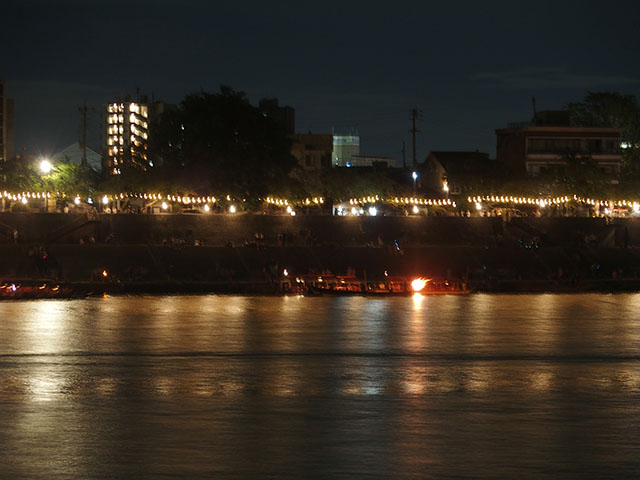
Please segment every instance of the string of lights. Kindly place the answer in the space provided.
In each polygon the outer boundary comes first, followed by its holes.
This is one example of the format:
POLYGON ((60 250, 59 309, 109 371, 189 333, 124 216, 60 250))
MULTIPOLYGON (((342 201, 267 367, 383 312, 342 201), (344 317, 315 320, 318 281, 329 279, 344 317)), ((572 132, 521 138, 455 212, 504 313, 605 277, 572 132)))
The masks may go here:
MULTIPOLYGON (((498 206, 534 206, 538 208, 544 208, 550 206, 563 206, 570 203, 610 208, 625 208, 640 212, 640 201, 625 199, 612 200, 591 198, 577 195, 531 197, 508 195, 474 195, 467 197, 467 203, 475 205, 478 210, 498 206)), ((227 202, 247 202, 246 198, 241 199, 235 198, 228 194, 220 196, 208 195, 202 196, 178 194, 146 193, 138 192, 121 192, 98 196, 102 205, 107 205, 113 202, 136 198, 152 202, 167 202, 188 206, 213 205, 223 200, 227 202)), ((394 196, 390 197, 383 197, 377 194, 349 198, 348 202, 351 206, 385 204, 395 206, 435 206, 456 208, 459 204, 449 198, 405 197, 394 196)), ((269 195, 258 200, 264 204, 283 208, 288 207, 289 212, 292 207, 319 206, 325 204, 325 198, 316 196, 299 199, 288 199, 269 195)), ((0 198, 25 204, 32 200, 41 200, 53 198, 54 194, 50 192, 10 192, 6 190, 0 193, 0 198)), ((79 204, 84 201, 90 204, 96 203, 93 198, 82 199, 78 194, 74 198, 74 203, 79 204)))

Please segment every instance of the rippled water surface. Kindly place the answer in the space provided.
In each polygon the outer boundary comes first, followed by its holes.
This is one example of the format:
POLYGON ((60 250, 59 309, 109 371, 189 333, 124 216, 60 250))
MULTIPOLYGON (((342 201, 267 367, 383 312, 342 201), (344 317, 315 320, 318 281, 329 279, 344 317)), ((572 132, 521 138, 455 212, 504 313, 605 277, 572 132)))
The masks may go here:
POLYGON ((544 295, 484 295, 375 299, 358 297, 332 298, 214 296, 114 297, 67 301, 0 302, 0 478, 334 478, 640 478, 640 295, 544 295))

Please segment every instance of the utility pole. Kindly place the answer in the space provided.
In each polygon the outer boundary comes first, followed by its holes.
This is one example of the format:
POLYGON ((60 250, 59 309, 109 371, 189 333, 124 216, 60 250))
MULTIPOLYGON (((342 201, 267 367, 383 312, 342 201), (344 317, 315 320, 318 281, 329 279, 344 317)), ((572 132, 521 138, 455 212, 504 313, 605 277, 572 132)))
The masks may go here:
POLYGON ((419 112, 417 108, 414 108, 411 110, 412 128, 410 131, 412 134, 413 158, 413 167, 414 172, 417 166, 416 153, 416 133, 420 131, 416 129, 416 121, 419 115, 419 112))
POLYGON ((82 117, 81 130, 81 146, 80 144, 82 150, 81 165, 82 168, 87 168, 88 165, 87 158, 87 108, 86 103, 81 107, 78 107, 82 117))
POLYGON ((403 141, 402 146, 402 155, 403 165, 403 169, 406 169, 406 152, 405 141, 403 141))

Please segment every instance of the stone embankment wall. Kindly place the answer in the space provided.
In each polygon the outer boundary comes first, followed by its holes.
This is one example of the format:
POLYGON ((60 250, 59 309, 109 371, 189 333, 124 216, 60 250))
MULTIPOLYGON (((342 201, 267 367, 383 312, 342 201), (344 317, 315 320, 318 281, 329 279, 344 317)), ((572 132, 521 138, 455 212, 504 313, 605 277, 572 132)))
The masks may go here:
POLYGON ((328 272, 337 274, 356 273, 359 277, 382 278, 385 271, 390 275, 416 275, 464 278, 479 285, 491 286, 492 282, 525 281, 576 283, 588 279, 637 278, 640 271, 640 250, 633 247, 636 242, 640 245, 640 223, 635 219, 617 219, 611 223, 601 219, 573 218, 516 218, 507 223, 500 218, 425 217, 318 217, 190 215, 104 215, 96 219, 73 215, 41 214, 1 214, 0 219, 0 277, 53 277, 72 282, 105 281, 100 272, 108 270, 108 281, 141 282, 200 281, 217 282, 270 281, 285 268, 293 275, 328 272), (17 244, 13 244, 13 230, 19 231, 17 244))
POLYGON ((570 246, 588 243, 608 246, 640 244, 640 219, 633 218, 608 221, 602 218, 516 217, 507 222, 501 217, 426 217, 422 216, 394 217, 273 216, 253 215, 139 215, 132 214, 98 215, 90 220, 85 215, 59 214, 29 214, 1 213, 0 218, 0 243, 12 243, 12 231, 17 229, 20 243, 75 244, 93 237, 96 243, 160 245, 170 243, 172 238, 193 245, 197 239, 204 245, 216 246, 232 244, 236 246, 255 241, 255 234, 261 234, 263 245, 308 245, 342 246, 390 245, 397 241, 401 247, 439 245, 458 245, 489 246, 503 242, 536 240, 548 246, 570 246))
MULTIPOLYGON (((86 216, 63 214, 0 214, 0 224, 4 224, 9 229, 17 229, 22 242, 78 243, 81 238, 93 236, 98 243, 103 242, 126 244, 149 244, 156 245, 170 242, 172 238, 192 244, 197 240, 206 245, 214 246, 231 244, 238 245, 254 241, 257 233, 264 237, 263 244, 273 245, 284 244, 354 246, 397 242, 403 245, 470 244, 490 239, 494 234, 494 224, 501 224, 497 218, 427 217, 353 217, 307 216, 219 215, 137 215, 133 214, 99 215, 97 221, 88 221, 86 216)), ((3 230, 0 225, 0 236, 3 230)))

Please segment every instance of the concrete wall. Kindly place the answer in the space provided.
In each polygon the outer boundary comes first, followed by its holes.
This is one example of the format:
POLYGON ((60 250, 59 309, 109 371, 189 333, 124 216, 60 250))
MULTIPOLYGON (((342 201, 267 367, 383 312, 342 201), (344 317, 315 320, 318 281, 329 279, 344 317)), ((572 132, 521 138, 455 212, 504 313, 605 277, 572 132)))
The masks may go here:
POLYGON ((392 244, 396 239, 401 246, 450 244, 471 245, 491 241, 494 235, 495 226, 501 224, 500 218, 424 217, 419 216, 401 217, 268 216, 256 215, 100 215, 99 222, 89 223, 75 229, 85 218, 79 215, 2 213, 0 221, 5 227, 0 229, 0 241, 10 241, 8 231, 18 229, 20 242, 77 243, 81 237, 92 236, 99 242, 112 238, 117 243, 162 244, 173 237, 183 239, 190 245, 197 239, 208 245, 224 245, 231 241, 234 245, 242 245, 247 241, 254 241, 256 232, 263 234, 265 245, 277 245, 282 243, 283 236, 287 245, 337 245, 344 246, 392 244))
POLYGON ((515 246, 533 240, 546 247, 613 246, 640 246, 640 219, 634 218, 619 219, 609 222, 603 218, 553 217, 549 218, 518 217, 506 222, 502 218, 474 217, 470 218, 409 216, 368 217, 228 215, 138 215, 132 214, 100 215, 97 221, 88 221, 83 215, 1 213, 0 218, 0 243, 13 243, 12 230, 19 230, 19 244, 43 243, 48 244, 78 244, 83 237, 87 241, 91 236, 98 243, 150 245, 172 244, 171 238, 183 240, 185 245, 194 245, 195 239, 208 246, 241 245, 255 242, 255 233, 264 235, 263 246, 309 246, 342 247, 361 246, 392 247, 396 240, 402 249, 421 246, 515 246))

